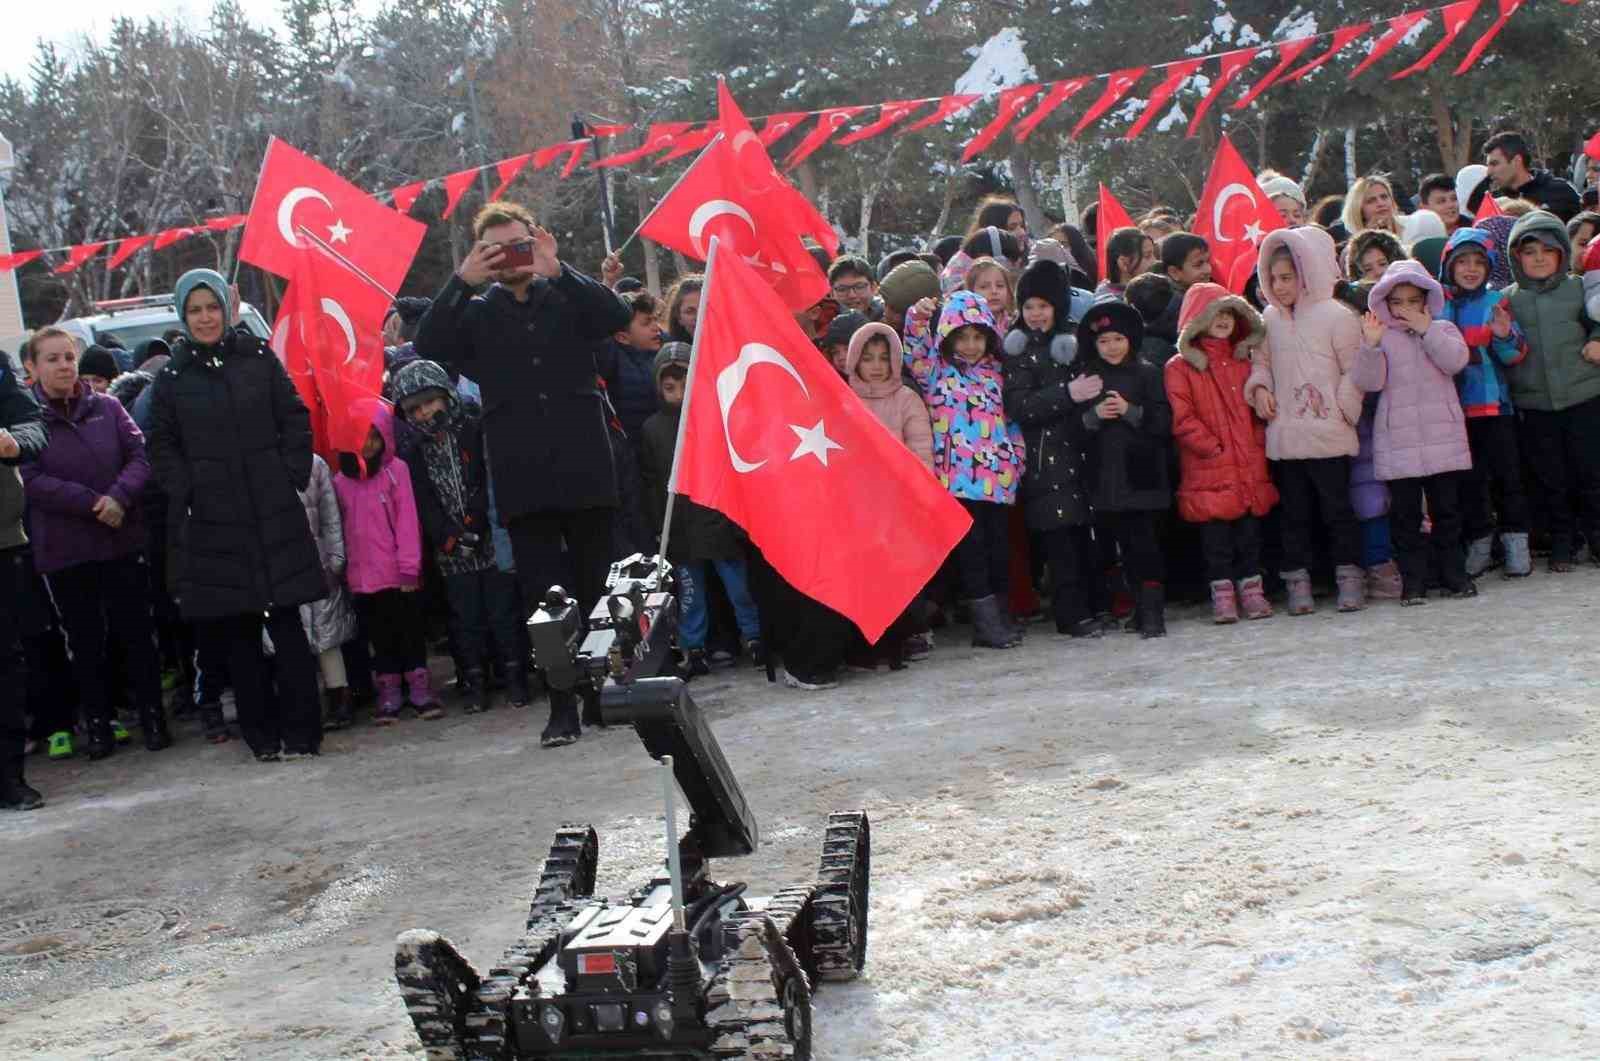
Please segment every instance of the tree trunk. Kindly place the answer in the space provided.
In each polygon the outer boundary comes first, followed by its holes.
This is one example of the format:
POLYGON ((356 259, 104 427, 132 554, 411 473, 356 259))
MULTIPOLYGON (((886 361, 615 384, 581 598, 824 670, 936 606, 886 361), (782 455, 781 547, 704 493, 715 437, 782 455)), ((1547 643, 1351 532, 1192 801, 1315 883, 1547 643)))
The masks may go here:
POLYGON ((1030 232, 1041 234, 1049 230, 1050 221, 1039 200, 1034 186, 1032 161, 1023 145, 1012 140, 1008 157, 1011 166, 1015 196, 1022 210, 1030 232))
POLYGON ((1070 224, 1079 225, 1081 215, 1076 203, 1073 181, 1073 172, 1074 152, 1070 141, 1063 137, 1059 139, 1058 163, 1060 175, 1060 191, 1063 220, 1070 224))
POLYGON ((944 235, 950 216, 957 187, 961 178, 959 167, 953 165, 947 176, 939 213, 931 229, 928 241, 930 245, 944 235))
POLYGON ((1354 183, 1357 178, 1356 142, 1357 131, 1355 126, 1351 125, 1346 127, 1344 135, 1344 157, 1345 179, 1347 188, 1354 183))
POLYGON ((870 225, 875 204, 890 175, 894 172, 893 162, 901 145, 905 142, 903 138, 895 138, 881 164, 876 167, 877 178, 863 184, 859 225, 859 253, 870 261, 870 225))
MULTIPOLYGON (((647 290, 658 296, 661 294, 661 282, 659 253, 657 245, 651 240, 641 237, 640 241, 645 265, 645 283, 647 290)), ((635 182, 638 216, 642 221, 653 207, 642 182, 635 182)))
POLYGON ((1435 88, 1429 91, 1429 100, 1443 172, 1453 177, 1471 158, 1472 120, 1470 114, 1463 117, 1458 128, 1444 93, 1435 88))
POLYGON ((1312 189, 1317 178, 1320 174, 1321 165, 1327 138, 1325 130, 1317 128, 1306 165, 1302 173, 1300 184, 1303 192, 1309 199, 1312 194, 1312 189))

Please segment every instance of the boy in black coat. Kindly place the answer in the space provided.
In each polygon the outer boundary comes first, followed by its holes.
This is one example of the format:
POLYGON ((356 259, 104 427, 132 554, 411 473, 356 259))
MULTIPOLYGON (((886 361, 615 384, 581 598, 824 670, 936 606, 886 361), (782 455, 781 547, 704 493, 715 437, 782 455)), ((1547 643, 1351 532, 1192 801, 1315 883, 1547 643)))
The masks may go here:
POLYGON ((391 382, 396 403, 415 432, 407 449, 401 455, 410 470, 419 523, 444 580, 454 643, 464 662, 463 689, 469 714, 489 709, 487 678, 491 636, 504 667, 512 706, 526 706, 529 692, 525 661, 522 657, 515 577, 499 569, 488 514, 488 479, 479 411, 459 398, 442 366, 420 359, 404 363, 391 382))
POLYGON ((1158 536, 1158 518, 1172 503, 1167 446, 1171 431, 1171 411, 1165 391, 1163 370, 1137 356, 1143 336, 1143 322, 1134 307, 1117 299, 1101 299, 1091 307, 1078 327, 1078 344, 1084 360, 1084 374, 1098 383, 1084 388, 1095 393, 1077 405, 1081 422, 1090 439, 1088 455, 1091 500, 1098 530, 1116 540, 1130 584, 1139 586, 1134 626, 1146 638, 1164 636, 1164 564, 1158 536))

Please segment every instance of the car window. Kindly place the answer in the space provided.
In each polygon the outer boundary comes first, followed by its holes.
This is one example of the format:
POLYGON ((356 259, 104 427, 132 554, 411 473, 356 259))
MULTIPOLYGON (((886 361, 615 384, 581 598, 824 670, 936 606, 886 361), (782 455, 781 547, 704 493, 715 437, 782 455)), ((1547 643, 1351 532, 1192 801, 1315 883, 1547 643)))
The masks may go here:
POLYGON ((118 322, 109 327, 103 326, 94 328, 96 341, 100 341, 108 334, 115 336, 125 348, 131 351, 137 348, 140 343, 152 338, 159 338, 177 324, 175 320, 159 320, 136 324, 118 322))

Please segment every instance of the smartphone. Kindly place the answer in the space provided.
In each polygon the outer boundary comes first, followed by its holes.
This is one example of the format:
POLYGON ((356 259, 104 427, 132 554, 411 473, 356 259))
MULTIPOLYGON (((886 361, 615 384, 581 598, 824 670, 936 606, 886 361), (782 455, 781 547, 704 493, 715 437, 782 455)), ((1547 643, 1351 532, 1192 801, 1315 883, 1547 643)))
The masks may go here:
POLYGON ((530 239, 515 242, 498 244, 499 249, 504 253, 495 268, 500 269, 509 269, 526 267, 533 265, 534 255, 533 243, 530 239))

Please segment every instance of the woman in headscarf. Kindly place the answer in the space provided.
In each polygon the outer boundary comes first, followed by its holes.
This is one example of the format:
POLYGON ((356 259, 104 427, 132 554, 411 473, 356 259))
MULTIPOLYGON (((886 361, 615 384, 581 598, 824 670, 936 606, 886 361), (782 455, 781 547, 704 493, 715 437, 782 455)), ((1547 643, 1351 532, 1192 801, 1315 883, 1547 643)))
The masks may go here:
POLYGON ((181 276, 174 291, 184 333, 154 386, 149 452, 155 473, 168 495, 168 581, 184 618, 194 622, 202 652, 227 665, 237 701, 240 729, 258 761, 318 754, 321 734, 316 668, 297 608, 324 597, 328 588, 299 494, 309 485, 312 452, 309 416, 279 360, 265 342, 242 327, 231 327, 237 297, 219 273, 198 268, 181 276), (275 651, 270 677, 263 654, 263 626, 275 651), (268 691, 275 680, 278 703, 269 703, 268 691))

